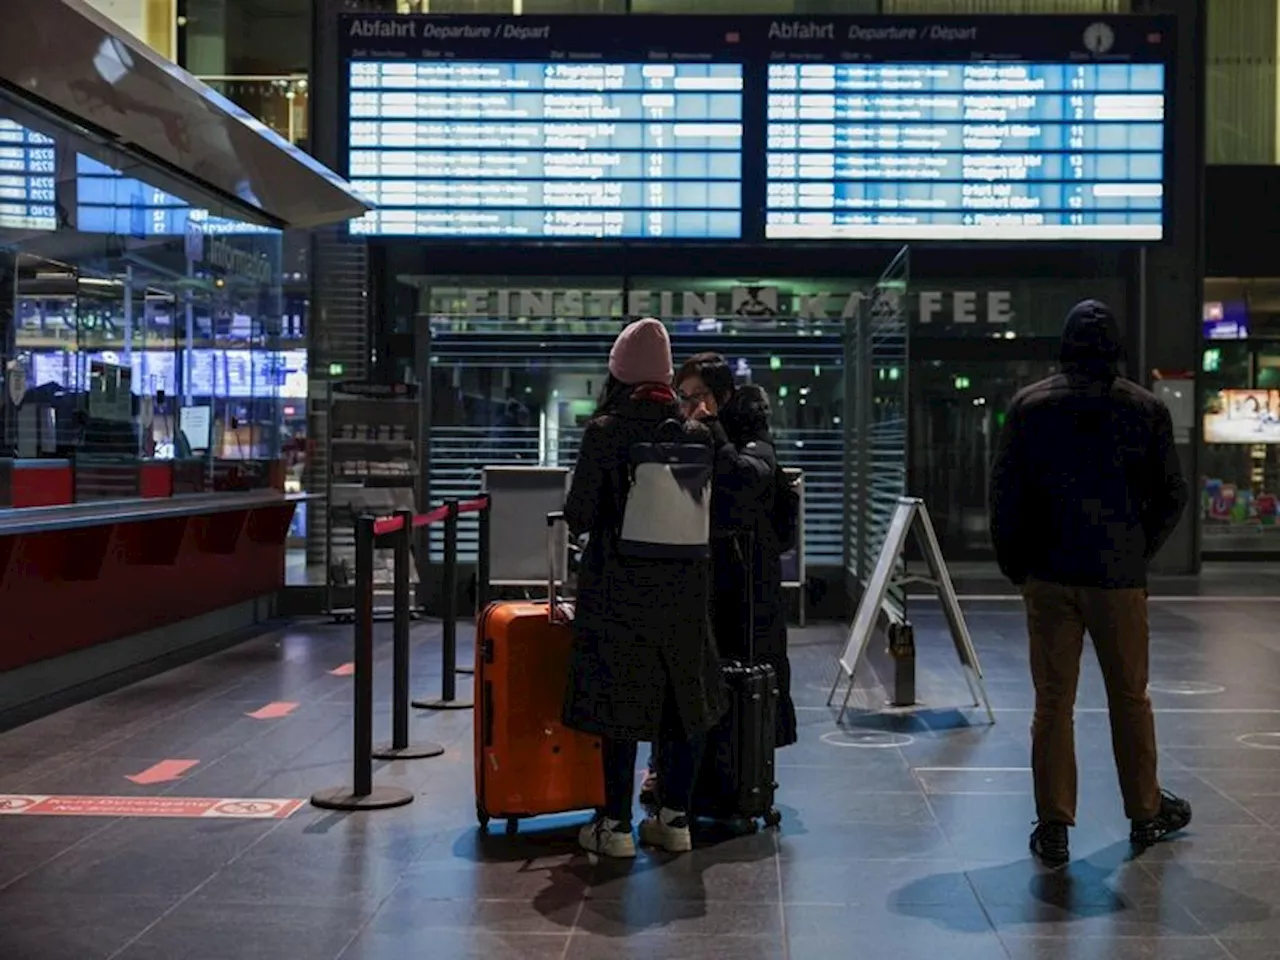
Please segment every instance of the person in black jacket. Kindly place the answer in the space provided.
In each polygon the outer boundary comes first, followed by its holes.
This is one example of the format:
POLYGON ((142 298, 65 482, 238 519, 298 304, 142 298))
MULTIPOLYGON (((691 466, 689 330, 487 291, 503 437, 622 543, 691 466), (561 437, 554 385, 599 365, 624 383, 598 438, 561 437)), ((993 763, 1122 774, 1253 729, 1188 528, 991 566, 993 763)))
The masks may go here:
POLYGON ((667 332, 658 320, 646 319, 630 325, 617 339, 610 355, 610 374, 599 409, 586 426, 564 513, 572 535, 589 537, 579 569, 572 658, 563 719, 569 727, 602 736, 606 807, 580 832, 580 844, 588 851, 617 858, 636 855, 631 824, 638 741, 659 743, 665 806, 640 825, 641 841, 674 853, 691 849, 688 812, 706 733, 717 723, 725 708, 719 664, 710 628, 710 563, 708 559, 659 559, 624 555, 618 551, 626 496, 633 479, 631 453, 635 444, 653 441, 676 420, 684 443, 711 446, 711 432, 702 424, 684 420, 671 381, 672 362, 667 332))
POLYGON ((1066 319, 1060 354, 1062 372, 1019 391, 1009 409, 991 475, 991 531, 1000 570, 1023 590, 1036 701, 1032 732, 1032 761, 1038 821, 1031 838, 1031 850, 1048 864, 1062 864, 1069 859, 1068 828, 1075 823, 1076 795, 1073 714, 1085 631, 1092 638, 1106 684, 1114 753, 1133 845, 1144 848, 1189 824, 1190 804, 1160 789, 1153 715, 1147 692, 1149 643, 1146 584, 1148 563, 1172 534, 1189 497, 1175 448, 1170 413, 1156 396, 1118 374, 1123 354, 1117 321, 1107 305, 1089 299, 1073 307, 1066 319))
POLYGON ((770 401, 764 389, 751 383, 735 387, 729 364, 719 354, 703 353, 688 359, 675 378, 689 416, 708 425, 717 447, 716 476, 713 497, 713 628, 721 658, 743 660, 753 651, 756 661, 773 665, 779 685, 776 744, 780 748, 797 742, 796 715, 791 695, 791 673, 787 650, 786 606, 782 591, 782 553, 772 520, 779 466, 770 427, 770 401), (752 651, 748 651, 747 598, 749 566, 755 619, 751 627, 752 651), (745 551, 749 542, 754 548, 749 564, 745 551))

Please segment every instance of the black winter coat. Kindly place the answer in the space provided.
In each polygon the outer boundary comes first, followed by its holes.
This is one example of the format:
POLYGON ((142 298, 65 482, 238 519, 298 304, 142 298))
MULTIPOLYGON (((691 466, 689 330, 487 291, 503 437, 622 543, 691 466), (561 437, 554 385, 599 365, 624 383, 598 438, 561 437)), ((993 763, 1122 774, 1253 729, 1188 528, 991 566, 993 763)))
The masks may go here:
POLYGON ((1091 370, 1069 365, 1067 371, 1027 387, 1013 398, 992 470, 991 532, 1000 569, 1017 585, 1031 577, 1065 585, 1113 588, 1145 587, 1148 563, 1174 530, 1189 494, 1178 460, 1169 411, 1159 399, 1141 387, 1104 369, 1091 370))
POLYGON ((713 629, 722 658, 747 660, 747 589, 753 589, 754 622, 751 626, 755 660, 773 665, 779 685, 777 747, 797 742, 796 714, 791 694, 791 673, 787 649, 786 605, 783 597, 781 551, 771 520, 777 488, 777 456, 768 425, 769 406, 766 394, 756 385, 739 386, 716 420, 707 421, 718 444, 713 504, 713 568, 714 572, 713 629), (749 565, 745 551, 749 543, 755 545, 749 565), (753 582, 747 585, 748 568, 753 582))
MULTIPOLYGON (((658 741, 666 691, 670 682, 685 732, 693 736, 713 728, 726 708, 718 659, 710 627, 710 563, 706 560, 655 560, 619 556, 616 549, 629 477, 629 453, 633 444, 655 440, 662 421, 682 417, 674 395, 668 388, 641 390, 619 401, 587 423, 565 508, 566 521, 573 535, 590 534, 579 571, 574 626, 575 635, 564 713, 565 723, 572 728, 619 739, 658 741)), ((712 445, 710 431, 699 423, 683 425, 690 442, 712 445)))

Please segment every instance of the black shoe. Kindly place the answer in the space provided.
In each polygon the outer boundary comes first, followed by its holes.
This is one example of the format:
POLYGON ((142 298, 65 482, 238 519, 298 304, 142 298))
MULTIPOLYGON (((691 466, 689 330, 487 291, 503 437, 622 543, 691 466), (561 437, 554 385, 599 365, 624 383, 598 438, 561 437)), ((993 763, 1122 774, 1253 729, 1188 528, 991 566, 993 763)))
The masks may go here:
POLYGON ((1161 791, 1161 809, 1154 819, 1131 822, 1130 842, 1133 846, 1141 848, 1148 847, 1164 839, 1169 835, 1185 829, 1190 823, 1192 818, 1192 810, 1189 802, 1166 791, 1161 791))
POLYGON ((1070 861, 1068 832, 1068 827, 1062 824, 1041 822, 1037 824, 1030 837, 1030 848, 1032 853, 1047 866, 1055 867, 1064 865, 1070 861))

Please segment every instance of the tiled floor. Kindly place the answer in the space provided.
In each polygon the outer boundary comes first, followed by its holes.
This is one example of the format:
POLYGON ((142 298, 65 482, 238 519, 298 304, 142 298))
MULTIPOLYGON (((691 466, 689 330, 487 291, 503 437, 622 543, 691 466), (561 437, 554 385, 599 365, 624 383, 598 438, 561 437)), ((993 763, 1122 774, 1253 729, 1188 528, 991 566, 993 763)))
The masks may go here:
MULTIPOLYGON (((1101 682, 1088 659, 1078 718, 1082 812, 1069 869, 1051 874, 1028 861, 1024 842, 1033 815, 1026 759, 1030 697, 1021 617, 1017 604, 975 601, 967 610, 999 719, 992 728, 968 708, 936 605, 914 604, 924 713, 909 719, 855 711, 840 731, 825 702, 843 629, 822 625, 792 634, 803 739, 780 755, 782 830, 732 840, 710 835, 693 855, 678 859, 643 855, 632 865, 592 864, 573 850, 573 817, 526 825, 518 837, 479 836, 472 818, 471 713, 414 714, 413 736, 446 744, 442 758, 379 766, 377 780, 412 787, 417 800, 402 809, 345 816, 305 807, 283 821, 0 816, 0 958, 7 960, 399 960, 403 958, 751 960, 856 957, 872 960, 1104 960, 1280 957, 1280 603, 1204 600, 1153 604, 1153 691, 1158 711, 1164 781, 1194 802, 1196 819, 1187 836, 1132 860, 1114 777, 1101 682)), ((312 624, 285 631, 0 736, 0 794, 300 798, 349 778, 351 680, 328 672, 349 659, 349 629, 312 624), (200 761, 175 781, 141 786, 125 779, 167 758, 200 761), (245 715, 277 700, 299 704, 284 718, 258 721, 245 715)), ((416 694, 438 688, 438 643, 431 625, 417 628, 416 694)), ((379 642, 379 733, 387 729, 387 647, 379 642)), ((883 695, 860 689, 854 700, 863 709, 883 695)))

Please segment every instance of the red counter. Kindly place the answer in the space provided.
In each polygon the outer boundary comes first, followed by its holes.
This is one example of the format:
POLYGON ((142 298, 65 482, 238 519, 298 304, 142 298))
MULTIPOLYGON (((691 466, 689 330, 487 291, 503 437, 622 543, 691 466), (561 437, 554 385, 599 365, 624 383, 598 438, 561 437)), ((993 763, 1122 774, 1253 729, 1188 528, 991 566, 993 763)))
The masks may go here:
MULTIPOLYGON (((263 491, 174 497, 144 501, 100 502, 0 511, 0 671, 6 671, 89 647, 151 631, 278 592, 283 586, 286 538, 296 503, 306 496, 263 491)), ((153 487, 152 497, 164 495, 153 487)))

